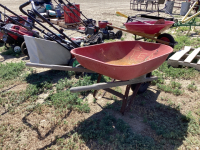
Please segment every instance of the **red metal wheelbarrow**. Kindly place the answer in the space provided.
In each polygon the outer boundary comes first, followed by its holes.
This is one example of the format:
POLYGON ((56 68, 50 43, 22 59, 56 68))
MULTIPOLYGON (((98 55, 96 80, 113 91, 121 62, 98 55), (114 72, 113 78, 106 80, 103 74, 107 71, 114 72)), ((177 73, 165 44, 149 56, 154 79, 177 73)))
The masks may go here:
POLYGON ((115 26, 109 25, 110 26, 117 29, 130 33, 134 34, 135 36, 135 40, 139 40, 140 39, 136 39, 136 35, 141 36, 144 38, 155 40, 156 42, 161 43, 167 45, 171 45, 169 46, 174 47, 175 44, 177 44, 174 39, 170 34, 165 33, 161 34, 163 32, 171 27, 174 23, 173 21, 166 21, 162 19, 163 20, 153 21, 141 21, 129 22, 124 24, 126 28, 127 29, 123 29, 115 26), (158 38, 155 38, 156 37, 158 38))
POLYGON ((101 44, 92 46, 73 49, 71 52, 76 58, 79 63, 84 67, 97 73, 105 75, 118 80, 129 80, 140 76, 148 73, 154 70, 160 66, 166 59, 169 53, 173 52, 173 49, 166 45, 137 41, 120 41, 122 42, 117 42, 101 44))
MULTIPOLYGON (((122 41, 120 42, 108 43, 73 49, 71 52, 76 58, 79 63, 86 68, 82 68, 66 66, 53 65, 39 64, 27 63, 26 66, 49 68, 57 70, 75 71, 84 72, 94 72, 99 73, 99 77, 97 82, 97 84, 90 85, 86 86, 74 87, 69 90, 72 92, 77 92, 91 90, 95 90, 104 89, 104 90, 122 98, 123 98, 123 103, 121 109, 122 114, 124 114, 126 107, 130 106, 133 100, 136 95, 141 84, 145 82, 149 82, 157 79, 157 77, 149 76, 151 77, 145 75, 157 68, 165 61, 168 56, 173 50, 170 46, 165 45, 161 44, 144 42, 136 41, 122 41), (125 95, 122 94, 110 89, 111 87, 122 86, 127 84, 125 95), (100 81, 101 75, 105 75, 114 78, 113 82, 102 83, 98 83, 100 81), (133 94, 129 102, 128 101, 128 95, 130 88, 132 84, 137 84, 133 94), (120 80, 122 81, 115 81, 115 79, 120 80), (129 105, 126 104, 129 103, 129 105)), ((97 91, 94 91, 94 98, 95 96, 97 91)))
POLYGON ((141 32, 142 33, 154 35, 160 33, 160 34, 164 31, 170 28, 174 23, 173 21, 165 21, 161 23, 156 23, 159 21, 147 21, 139 22, 141 21, 138 21, 134 22, 130 22, 123 24, 125 25, 127 30, 138 32, 141 32))

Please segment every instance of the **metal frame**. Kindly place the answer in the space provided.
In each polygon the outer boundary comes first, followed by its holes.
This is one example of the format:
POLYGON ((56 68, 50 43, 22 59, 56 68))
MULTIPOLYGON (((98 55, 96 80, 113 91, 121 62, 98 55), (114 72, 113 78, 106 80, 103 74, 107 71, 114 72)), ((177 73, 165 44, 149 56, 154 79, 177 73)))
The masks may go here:
MULTIPOLYGON (((108 82, 100 83, 100 80, 102 75, 100 73, 97 80, 97 83, 92 85, 86 86, 82 86, 70 88, 70 92, 74 93, 77 92, 92 90, 95 90, 93 94, 94 98, 96 95, 98 90, 102 89, 123 99, 122 102, 122 104, 120 112, 124 115, 125 111, 130 108, 131 105, 133 101, 136 96, 138 91, 141 84, 145 82, 149 82, 155 80, 159 79, 158 78, 153 76, 151 77, 146 77, 146 75, 140 76, 140 77, 125 81, 116 81, 116 83, 114 78, 112 81, 113 82, 108 82), (124 86, 122 85, 126 85, 126 90, 124 95, 118 92, 111 89, 109 88, 120 86, 124 86), (129 91, 130 91, 131 84, 137 84, 137 85, 133 94, 130 98, 130 100, 128 100, 129 91)), ((30 63, 26 63, 26 66, 33 67, 46 68, 50 68, 56 70, 72 71, 83 72, 87 72, 94 73, 93 71, 80 67, 63 66, 59 65, 52 65, 42 64, 30 63)), ((103 96, 105 94, 104 92, 103 96)))

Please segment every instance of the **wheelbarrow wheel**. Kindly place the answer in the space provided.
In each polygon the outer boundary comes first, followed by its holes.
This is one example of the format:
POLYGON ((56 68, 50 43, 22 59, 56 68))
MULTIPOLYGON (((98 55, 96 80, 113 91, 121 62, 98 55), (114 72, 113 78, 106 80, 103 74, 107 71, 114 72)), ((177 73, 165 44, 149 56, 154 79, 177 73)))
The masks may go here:
MULTIPOLYGON (((137 93, 138 95, 144 93, 146 91, 150 84, 150 82, 146 82, 142 83, 137 93)), ((131 87, 132 91, 134 91, 137 85, 138 84, 132 84, 131 87)), ((147 74, 146 77, 151 77, 152 73, 151 72, 147 74)))
POLYGON ((23 54, 29 57, 28 51, 26 46, 25 41, 21 44, 21 50, 23 54))
POLYGON ((115 35, 117 39, 121 39, 122 35, 123 34, 121 30, 117 31, 115 35))
MULTIPOLYGON (((167 42, 173 43, 176 43, 174 39, 170 34, 165 33, 160 35, 156 38, 167 42)), ((174 48, 174 45, 169 45, 173 48, 174 48)), ((157 41, 156 43, 158 43, 157 41)))

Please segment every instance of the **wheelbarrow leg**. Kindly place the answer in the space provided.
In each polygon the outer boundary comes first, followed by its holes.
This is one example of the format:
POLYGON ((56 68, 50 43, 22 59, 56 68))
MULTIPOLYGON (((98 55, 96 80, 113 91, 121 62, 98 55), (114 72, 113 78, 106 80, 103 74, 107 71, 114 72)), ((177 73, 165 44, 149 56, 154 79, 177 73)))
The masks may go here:
POLYGON ((129 110, 130 107, 137 94, 138 91, 142 83, 139 83, 137 84, 132 96, 131 95, 130 99, 127 109, 129 110))
POLYGON ((131 85, 127 85, 126 88, 125 94, 123 98, 122 105, 120 112, 124 115, 125 109, 126 109, 128 96, 130 89, 131 85))
MULTIPOLYGON (((98 76, 97 83, 99 83, 101 79, 102 75, 100 73, 98 76)), ((95 90, 93 94, 94 99, 97 93, 97 90, 95 90)))
POLYGON ((135 98, 140 87, 142 83, 138 83, 135 89, 133 94, 130 98, 130 100, 128 106, 127 105, 128 96, 130 89, 131 85, 127 85, 125 93, 123 100, 121 110, 121 114, 122 112, 123 116, 127 106, 127 109, 129 109, 132 103, 135 98))

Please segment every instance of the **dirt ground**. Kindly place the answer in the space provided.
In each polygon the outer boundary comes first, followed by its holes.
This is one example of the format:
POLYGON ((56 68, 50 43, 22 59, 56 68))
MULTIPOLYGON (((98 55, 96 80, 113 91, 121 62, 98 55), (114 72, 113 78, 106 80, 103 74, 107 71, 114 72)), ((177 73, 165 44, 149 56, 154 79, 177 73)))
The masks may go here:
MULTIPOLYGON (((62 137, 66 136, 66 132, 73 130, 69 125, 67 129, 64 128, 54 127, 50 124, 51 116, 57 112, 52 112, 49 108, 48 110, 44 109, 43 112, 46 112, 42 115, 38 115, 37 113, 23 114, 17 114, 12 116, 8 114, 2 115, 0 119, 1 125, 6 124, 13 124, 14 127, 19 128, 21 125, 25 130, 20 133, 21 139, 17 144, 11 139, 7 141, 8 146, 10 141, 14 142, 13 147, 10 147, 10 149, 14 149, 18 147, 20 149, 45 149, 53 146, 57 136, 62 137), (34 130, 34 125, 39 124, 38 130, 34 130)), ((122 23, 126 22, 126 18, 121 17, 116 15, 115 12, 119 11, 127 15, 133 16, 137 14, 146 13, 145 11, 136 11, 130 10, 130 0, 76 0, 75 2, 79 4, 82 12, 89 18, 92 18, 96 20, 107 20, 113 24, 113 25, 121 27, 122 23)), ((133 112, 127 112, 125 116, 122 116, 118 111, 118 113, 110 111, 116 118, 120 118, 126 122, 130 125, 132 130, 142 135, 146 135, 158 140, 160 138, 149 126, 144 123, 142 114, 147 111, 139 107, 133 105, 133 112), (135 115, 133 119, 130 119, 130 117, 134 111, 135 115)), ((91 94, 86 97, 92 111, 89 113, 65 112, 69 115, 64 117, 69 123, 72 123, 84 120, 88 118, 95 117, 95 115, 103 111, 103 107, 108 103, 113 103, 114 101, 111 95, 107 94, 102 98, 98 99, 97 104, 94 104, 92 95, 91 94)), ((162 97, 168 97, 173 100, 177 99, 177 97, 171 94, 167 94, 164 92, 159 92, 155 86, 151 86, 148 91, 148 96, 138 97, 136 103, 141 99, 148 101, 147 103, 162 103, 162 97)), ((18 7, 27 0, 1 0, 0 3, 6 6, 17 14, 21 14, 18 7)), ((23 61, 28 62, 27 57, 22 57, 18 58, 10 56, 0 56, 0 61, 4 63, 9 62, 18 62, 23 61)), ((24 84, 17 85, 10 87, 5 88, 4 91, 7 90, 16 91, 25 89, 28 84, 24 84)), ((176 103, 181 103, 183 100, 187 103, 191 102, 188 97, 195 94, 191 92, 179 97, 176 103)), ((83 35, 75 31, 65 29, 65 33, 71 37, 81 36, 83 35)), ((48 94, 42 94, 37 101, 39 103, 43 103, 48 94)), ((127 33, 123 33, 125 36, 125 40, 134 40, 133 35, 127 33)), ((99 149, 91 145, 84 145, 82 149, 93 149, 91 150, 99 149)), ((38 73, 47 71, 49 69, 36 69, 37 74, 38 73)), ((183 86, 187 86, 189 81, 182 81, 183 86)), ((122 92, 125 92, 125 87, 122 87, 122 92)), ((6 110, 0 110, 0 114, 4 112, 6 110)), ((166 149, 173 149, 175 148, 167 147, 166 145, 166 149)), ((163 12, 161 16, 166 16, 163 12)), ((52 149, 57 149, 57 147, 53 147, 52 149)), ((192 104, 191 107, 195 106, 195 104, 192 104)), ((1 7, 0 11, 4 11, 1 7)), ((200 84, 198 84, 198 88, 200 88, 200 84)), ((165 6, 162 4, 161 8, 165 6)), ((30 9, 30 6, 26 8, 30 9)), ((102 94, 102 91, 98 92, 102 94)), ((26 107, 26 104, 23 105, 26 107)))

